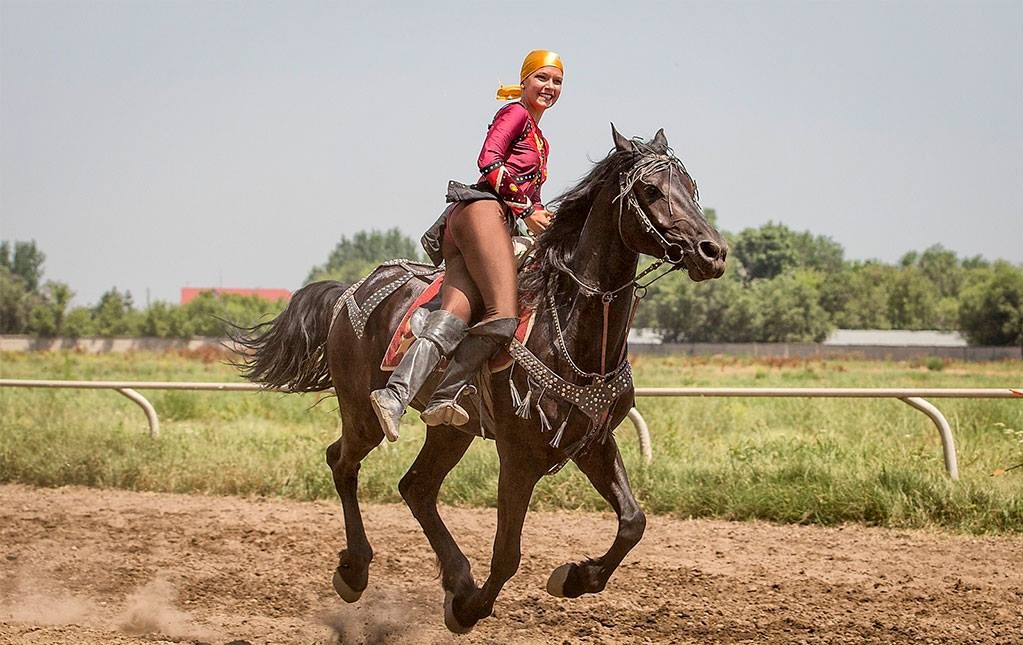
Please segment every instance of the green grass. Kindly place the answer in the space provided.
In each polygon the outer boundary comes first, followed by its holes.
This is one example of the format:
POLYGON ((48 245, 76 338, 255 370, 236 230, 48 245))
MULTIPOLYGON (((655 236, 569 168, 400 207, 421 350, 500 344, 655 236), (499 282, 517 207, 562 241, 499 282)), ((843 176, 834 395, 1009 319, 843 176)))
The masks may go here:
MULTIPOLYGON (((1009 469, 1023 462, 1023 400, 935 400, 951 423, 957 442, 962 480, 952 484, 945 475, 938 434, 928 418, 898 401, 831 399, 645 399, 638 402, 654 437, 654 463, 644 467, 631 425, 627 421, 617 433, 636 493, 647 512, 689 516, 825 524, 851 522, 894 527, 935 527, 971 533, 1023 533, 1023 468, 1009 469)), ((300 499, 333 498, 335 494, 322 454, 337 432, 336 400, 312 395, 145 391, 161 416, 162 436, 150 440, 144 415, 136 405, 112 391, 0 388, 0 481, 49 486, 69 484, 160 491, 276 495, 300 499)), ((946 363, 940 371, 928 364, 854 361, 758 361, 730 358, 641 357, 634 362, 637 386, 1023 387, 1023 363, 946 363)), ((0 374, 5 378, 31 378, 236 381, 234 370, 208 357, 145 353, 91 356, 72 353, 20 354, 0 354, 0 374)), ((400 443, 382 446, 368 457, 361 472, 360 495, 365 501, 398 502, 396 484, 418 451, 424 432, 412 413, 400 443)), ((476 442, 441 491, 444 503, 492 507, 496 501, 497 457, 492 443, 476 442)), ((556 476, 543 479, 534 496, 533 508, 607 509, 587 481, 572 465, 556 476)))

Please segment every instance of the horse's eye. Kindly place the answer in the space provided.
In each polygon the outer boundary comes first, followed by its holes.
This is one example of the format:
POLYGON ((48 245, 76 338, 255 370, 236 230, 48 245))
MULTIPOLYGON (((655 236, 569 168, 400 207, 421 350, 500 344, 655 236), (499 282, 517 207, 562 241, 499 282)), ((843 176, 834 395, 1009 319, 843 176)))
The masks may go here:
POLYGON ((663 194, 659 188, 654 185, 647 184, 643 186, 643 192, 644 196, 648 202, 653 202, 661 198, 663 194))

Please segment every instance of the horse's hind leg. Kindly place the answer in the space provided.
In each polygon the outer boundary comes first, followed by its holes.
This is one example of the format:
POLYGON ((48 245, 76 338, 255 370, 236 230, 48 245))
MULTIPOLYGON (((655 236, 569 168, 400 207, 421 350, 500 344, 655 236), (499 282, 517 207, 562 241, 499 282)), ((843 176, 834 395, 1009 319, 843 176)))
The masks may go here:
POLYGON ((579 563, 565 564, 554 571, 548 580, 547 591, 554 596, 575 598, 585 593, 596 593, 603 590, 608 580, 627 554, 641 540, 647 521, 632 492, 621 456, 613 437, 609 436, 603 444, 597 444, 584 455, 577 457, 575 461, 597 490, 610 503, 618 518, 618 530, 611 548, 604 556, 579 563))
POLYGON ((373 553, 365 531, 357 497, 358 477, 361 462, 379 443, 383 436, 378 427, 369 428, 359 424, 368 420, 375 423, 374 413, 367 406, 365 410, 360 410, 358 416, 344 412, 342 424, 343 428, 340 438, 327 448, 326 457, 343 509, 347 547, 339 553, 339 563, 333 578, 333 585, 339 596, 347 602, 356 602, 368 585, 368 569, 373 553))
POLYGON ((399 484, 399 491, 422 528, 437 556, 441 571, 443 589, 449 594, 466 594, 474 590, 475 586, 469 562, 455 541, 438 513, 437 504, 438 493, 444 479, 465 454, 474 436, 447 426, 436 426, 428 428, 425 442, 417 457, 399 484))

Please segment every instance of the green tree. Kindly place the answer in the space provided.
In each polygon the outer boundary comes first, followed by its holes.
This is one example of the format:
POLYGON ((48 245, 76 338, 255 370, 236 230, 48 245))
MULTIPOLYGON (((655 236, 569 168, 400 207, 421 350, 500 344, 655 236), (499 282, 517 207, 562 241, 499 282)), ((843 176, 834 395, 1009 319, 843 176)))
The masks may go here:
POLYGON ((22 279, 28 291, 34 293, 38 290, 43 272, 43 264, 45 260, 45 255, 37 246, 34 240, 26 242, 22 241, 15 241, 12 255, 10 243, 6 241, 0 243, 0 265, 6 268, 12 273, 22 279))
POLYGON ((770 279, 791 269, 801 267, 826 272, 839 272, 845 267, 843 247, 828 236, 814 235, 808 231, 797 233, 784 225, 770 222, 758 228, 745 229, 731 240, 732 256, 740 262, 744 268, 748 279, 770 279))
POLYGON ((992 264, 981 255, 976 255, 968 258, 964 258, 961 262, 962 268, 968 271, 972 269, 985 268, 990 267, 992 264))
POLYGON ((750 286, 756 307, 760 314, 760 321, 755 340, 761 342, 821 342, 832 329, 830 318, 820 303, 819 290, 824 275, 809 269, 798 269, 769 280, 755 283, 750 286))
POLYGON ((141 316, 134 310, 132 298, 130 292, 121 292, 115 287, 101 295, 99 303, 92 310, 94 330, 97 335, 104 336, 132 335, 136 333, 141 325, 141 316))
POLYGON ((640 324, 657 330, 665 342, 741 342, 752 338, 752 328, 758 319, 756 310, 752 307, 748 292, 734 271, 727 271, 723 278, 694 284, 685 273, 672 274, 660 282, 640 310, 645 315, 640 324))
POLYGON ((943 331, 955 331, 959 329, 959 302, 958 298, 952 297, 943 297, 938 299, 935 307, 934 328, 943 331))
POLYGON ((28 331, 39 336, 61 336, 64 332, 64 326, 67 310, 74 293, 66 283, 49 281, 45 285, 35 306, 32 310, 28 327, 28 331))
POLYGON ((33 307, 33 296, 27 288, 21 276, 16 275, 5 265, 0 265, 0 333, 13 334, 20 334, 26 331, 33 307))
POLYGON ((732 244, 732 256, 740 262, 746 273, 747 279, 770 279, 799 264, 796 234, 784 225, 770 222, 759 228, 747 228, 739 233, 732 244))
POLYGON ((844 248, 828 236, 819 235, 815 236, 808 231, 795 234, 794 243, 798 265, 807 268, 819 271, 828 274, 838 273, 845 268, 844 253, 844 248))
POLYGON ((62 336, 69 338, 78 338, 93 335, 96 333, 93 317, 93 313, 91 309, 87 307, 75 307, 69 311, 65 317, 63 325, 62 336))
POLYGON ((916 265, 921 271, 939 290, 940 296, 955 296, 958 292, 962 276, 962 269, 960 261, 955 252, 945 248, 939 243, 926 248, 920 255, 916 265))
POLYGON ((1023 267, 1014 266, 1004 261, 997 261, 987 270, 971 274, 975 280, 963 287, 959 308, 960 328, 970 343, 982 345, 1023 345, 1023 267))
POLYGON ((853 263, 840 272, 826 274, 820 286, 821 302, 822 306, 829 314, 834 325, 844 329, 891 329, 891 322, 888 317, 888 304, 890 288, 898 269, 893 266, 874 261, 863 263, 853 263))
POLYGON ((890 287, 887 311, 892 328, 913 330, 932 329, 937 326, 937 315, 938 295, 934 285, 917 266, 907 266, 895 273, 890 287))
POLYGON ((645 306, 648 310, 642 323, 657 330, 666 342, 806 342, 823 340, 831 329, 830 318, 819 302, 819 289, 823 276, 818 272, 807 269, 798 269, 768 280, 761 280, 745 283, 737 276, 737 271, 728 271, 721 279, 694 284, 685 274, 678 274, 664 280, 645 306))
POLYGON ((251 326, 274 317, 283 310, 287 303, 283 300, 271 302, 257 296, 245 296, 234 294, 217 294, 211 291, 204 291, 183 307, 185 323, 173 334, 177 335, 224 336, 226 322, 241 326, 251 326))
POLYGON ((418 260, 420 256, 418 245, 396 228, 381 232, 376 230, 358 232, 350 239, 343 236, 329 256, 325 264, 313 267, 307 278, 306 283, 320 280, 331 279, 349 283, 357 281, 366 275, 379 263, 390 259, 403 258, 418 260))
POLYGON ((928 248, 920 255, 916 265, 921 271, 935 286, 940 297, 954 297, 958 296, 965 274, 962 266, 955 252, 944 248, 941 244, 937 244, 928 248))
POLYGON ((145 311, 141 329, 141 333, 146 336, 165 338, 186 338, 192 335, 192 326, 189 322, 187 314, 184 307, 160 301, 155 301, 145 311))

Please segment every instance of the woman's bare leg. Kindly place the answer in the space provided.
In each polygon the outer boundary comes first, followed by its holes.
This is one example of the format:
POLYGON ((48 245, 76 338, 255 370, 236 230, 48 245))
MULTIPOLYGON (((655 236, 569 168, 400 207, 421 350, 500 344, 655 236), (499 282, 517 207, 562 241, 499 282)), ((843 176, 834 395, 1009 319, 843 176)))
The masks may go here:
POLYGON ((463 391, 474 391, 470 384, 487 360, 508 344, 515 332, 518 322, 517 268, 504 213, 495 201, 473 202, 450 216, 444 246, 445 261, 449 267, 445 281, 446 293, 442 290, 442 307, 456 316, 468 309, 475 314, 474 301, 482 301, 482 315, 470 315, 470 321, 480 320, 470 330, 453 354, 446 373, 420 417, 429 425, 464 425, 469 419, 468 412, 457 403, 463 391))
POLYGON ((514 318, 518 316, 517 267, 504 213, 497 201, 483 200, 467 204, 449 216, 448 233, 445 237, 444 253, 447 272, 444 285, 451 293, 442 293, 442 308, 469 322, 483 323, 502 318, 514 318), (466 307, 470 307, 475 316, 462 317, 466 307))

